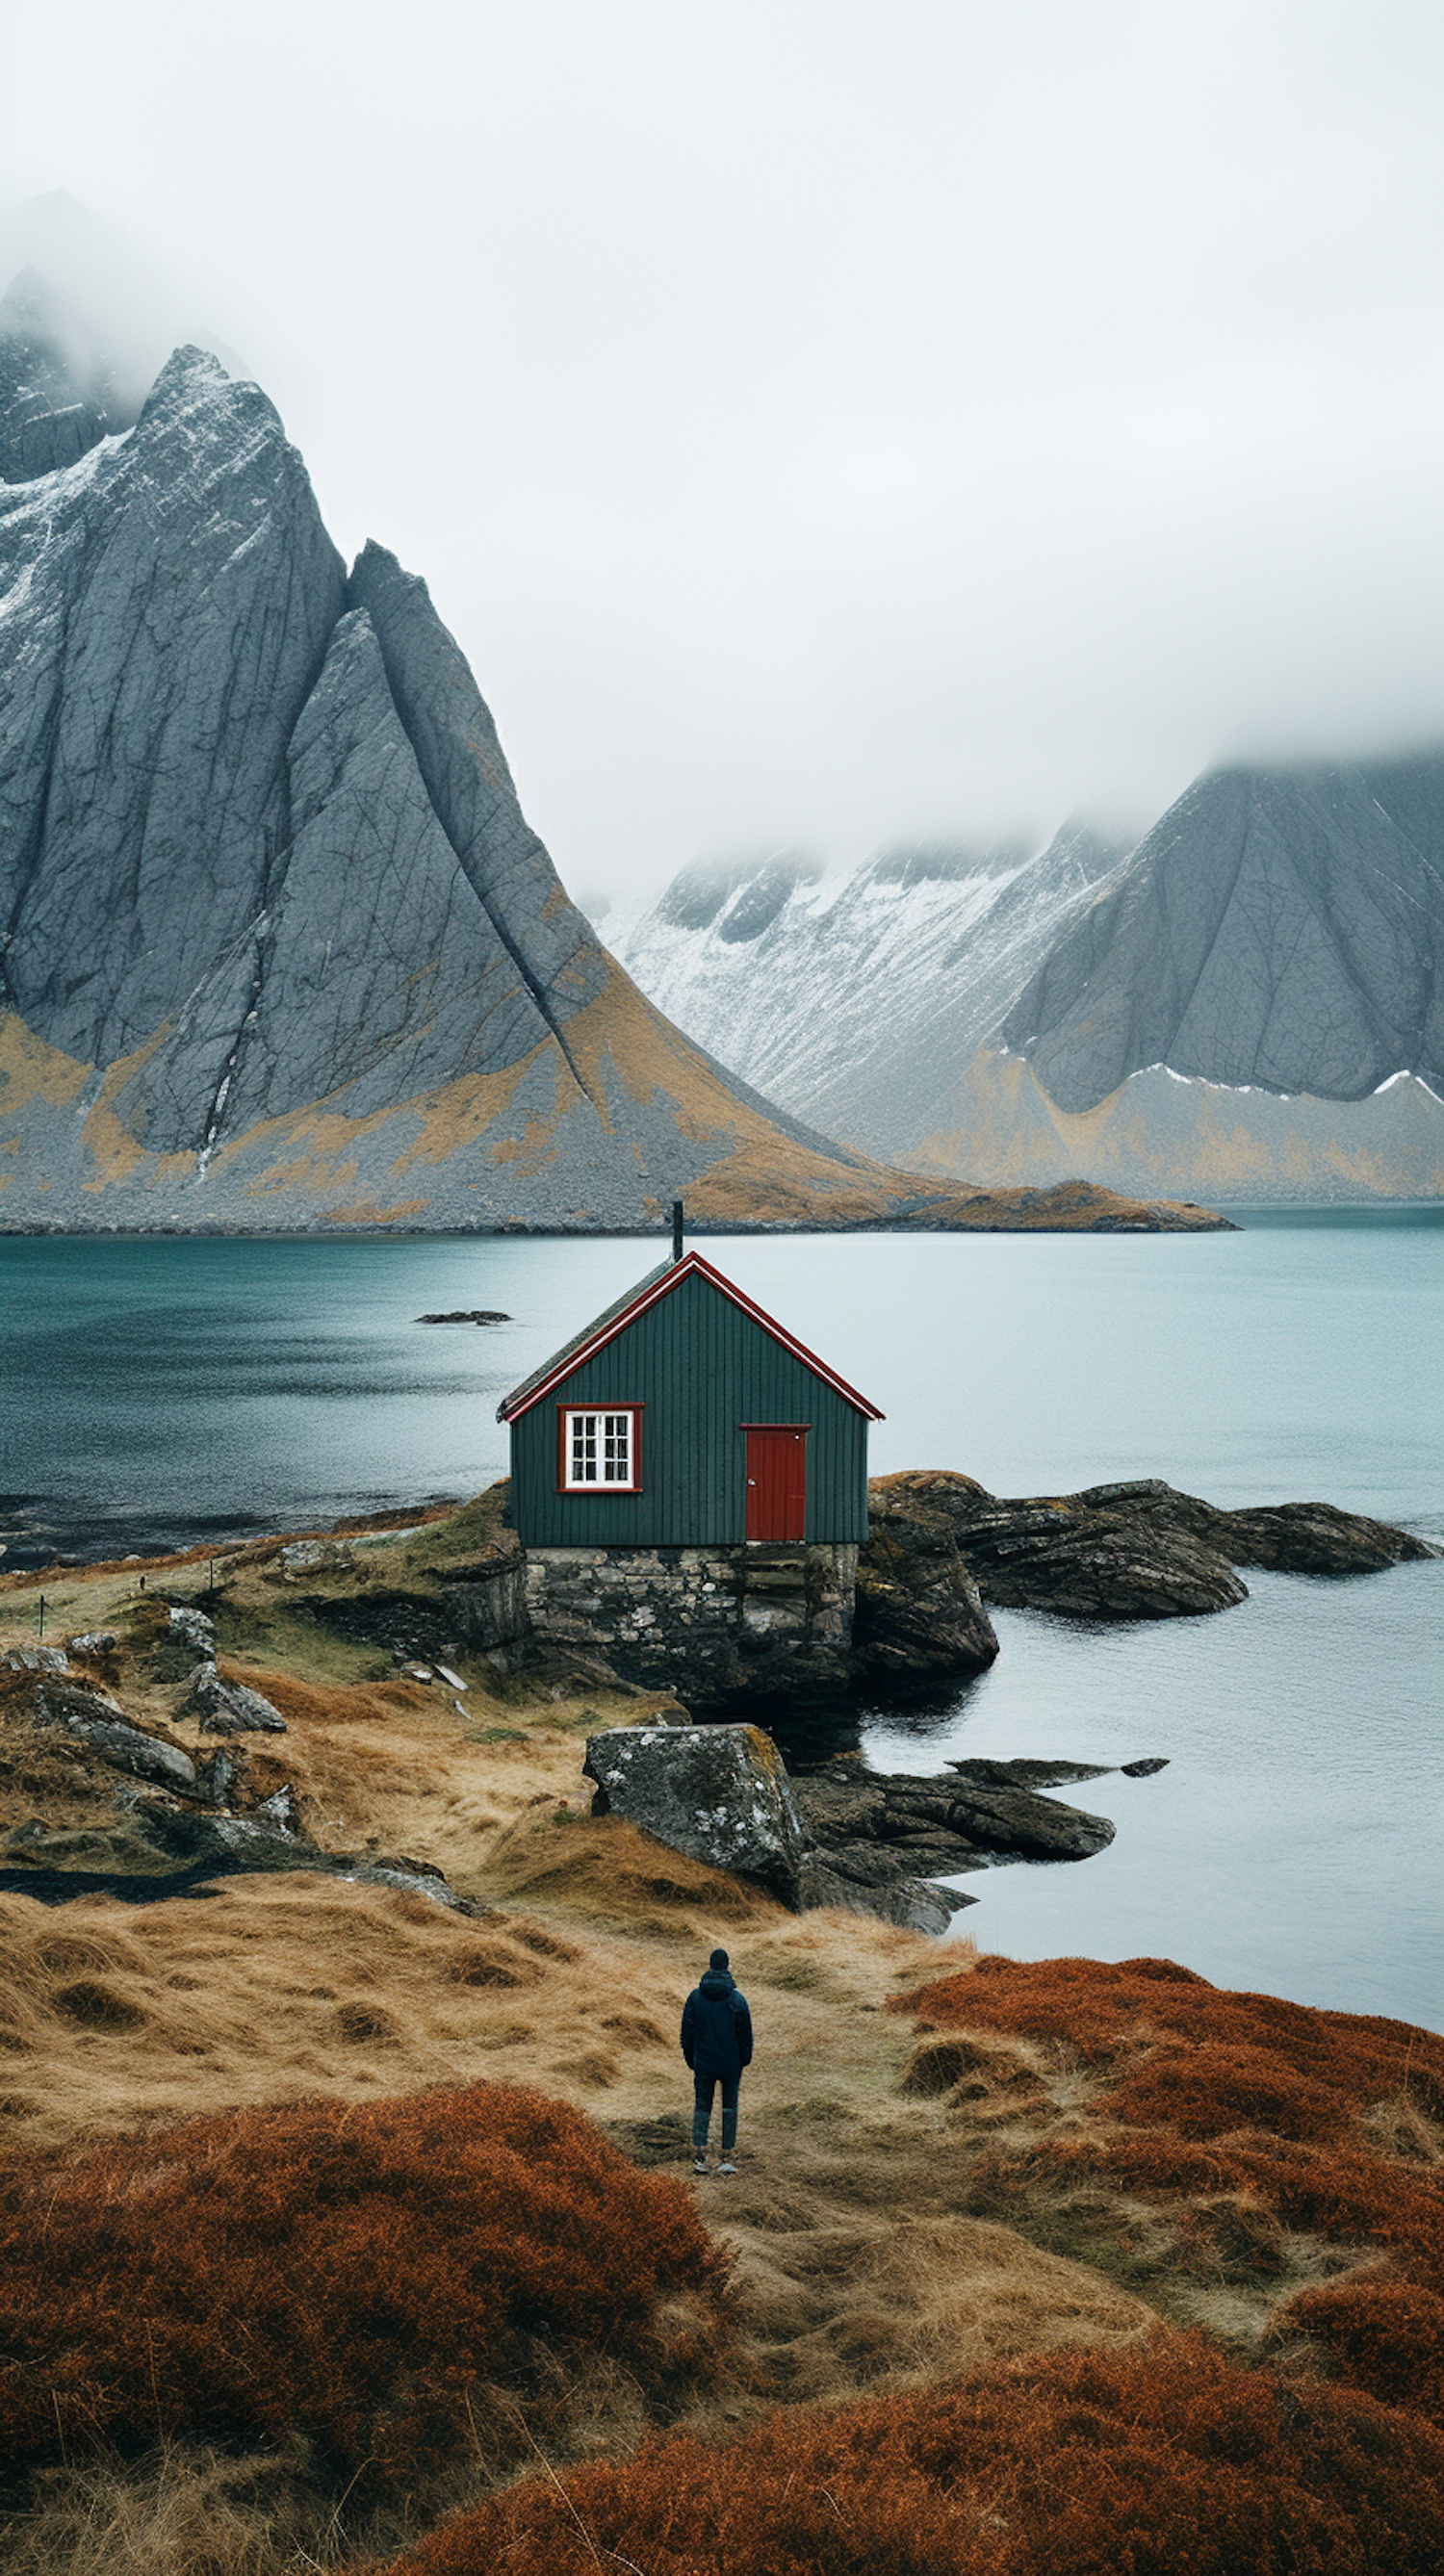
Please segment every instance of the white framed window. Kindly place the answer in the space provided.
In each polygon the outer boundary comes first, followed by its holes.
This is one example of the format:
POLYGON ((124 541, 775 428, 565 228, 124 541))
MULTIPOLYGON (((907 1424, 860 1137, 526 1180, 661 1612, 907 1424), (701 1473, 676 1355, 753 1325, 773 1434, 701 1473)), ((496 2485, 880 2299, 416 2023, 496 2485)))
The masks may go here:
POLYGON ((592 1408, 561 1407, 559 1423, 559 1482, 563 1491, 581 1493, 640 1491, 641 1406, 616 1406, 592 1408))

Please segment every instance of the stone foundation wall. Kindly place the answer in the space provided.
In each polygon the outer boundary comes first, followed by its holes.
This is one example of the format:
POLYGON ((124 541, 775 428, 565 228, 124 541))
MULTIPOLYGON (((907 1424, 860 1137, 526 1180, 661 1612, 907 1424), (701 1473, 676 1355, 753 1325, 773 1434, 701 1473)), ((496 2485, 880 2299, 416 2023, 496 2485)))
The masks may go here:
POLYGON ((645 1686, 672 1689, 691 1705, 716 1709, 752 1707, 783 1687, 791 1699, 826 1696, 845 1684, 850 1666, 858 1549, 855 1545, 754 1544, 696 1549, 528 1548, 525 1560, 526 1606, 536 1635, 604 1658, 623 1679, 645 1686))

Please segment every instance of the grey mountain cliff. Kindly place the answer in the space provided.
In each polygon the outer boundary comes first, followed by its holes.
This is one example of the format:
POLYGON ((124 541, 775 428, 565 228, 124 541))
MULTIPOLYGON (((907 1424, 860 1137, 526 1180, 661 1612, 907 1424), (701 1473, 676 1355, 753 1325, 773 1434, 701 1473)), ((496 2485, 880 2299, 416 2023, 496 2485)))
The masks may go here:
POLYGON ((678 1191, 702 1224, 1159 1222, 1108 1202, 996 1209, 828 1142, 716 1064, 658 1014, 598 943, 525 820, 489 711, 421 581, 372 543, 348 575, 322 521, 304 466, 267 397, 197 346, 176 349, 137 404, 92 329, 68 326, 41 279, 22 277, 0 312, 0 1228, 352 1226, 649 1228, 678 1191))
POLYGON ((1217 1083, 1339 1100, 1361 1100, 1402 1070, 1444 1089, 1444 759, 1435 756, 1355 769, 1228 770, 1198 780, 1135 850, 1121 881, 1067 929, 1001 1027, 1006 1045, 1030 1058, 1050 1096, 1065 1110, 1089 1110, 1135 1072, 1155 1064, 1217 1083))

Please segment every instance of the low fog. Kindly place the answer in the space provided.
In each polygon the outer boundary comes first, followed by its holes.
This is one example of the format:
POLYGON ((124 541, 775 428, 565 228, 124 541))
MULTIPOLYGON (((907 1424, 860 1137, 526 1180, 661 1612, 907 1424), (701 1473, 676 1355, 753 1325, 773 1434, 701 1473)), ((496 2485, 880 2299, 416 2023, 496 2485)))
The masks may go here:
POLYGON ((529 0, 528 7, 256 1, 239 17, 176 0, 0 0, 5 276, 30 255, 110 312, 141 377, 173 336, 201 337, 265 384, 308 461, 328 525, 348 553, 373 534, 425 575, 495 711, 528 811, 577 893, 625 902, 701 853, 793 845, 835 866, 888 842, 1044 834, 1071 809, 1140 829, 1209 761, 1394 749, 1444 733, 1441 18, 1424 0, 1016 0, 732 0, 529 0), (99 225, 29 201, 58 189, 83 202, 99 225))

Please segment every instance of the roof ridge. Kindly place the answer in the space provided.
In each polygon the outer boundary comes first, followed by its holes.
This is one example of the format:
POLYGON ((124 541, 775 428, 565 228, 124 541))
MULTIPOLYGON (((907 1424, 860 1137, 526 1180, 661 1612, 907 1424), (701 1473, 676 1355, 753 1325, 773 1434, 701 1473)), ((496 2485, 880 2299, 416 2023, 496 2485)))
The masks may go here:
POLYGON ((870 1419, 883 1420, 882 1413, 693 1247, 675 1261, 669 1258, 603 1311, 531 1373, 497 1405, 497 1420, 511 1422, 528 1410, 588 1356, 622 1331, 633 1318, 689 1275, 701 1275, 819 1377, 870 1419))

